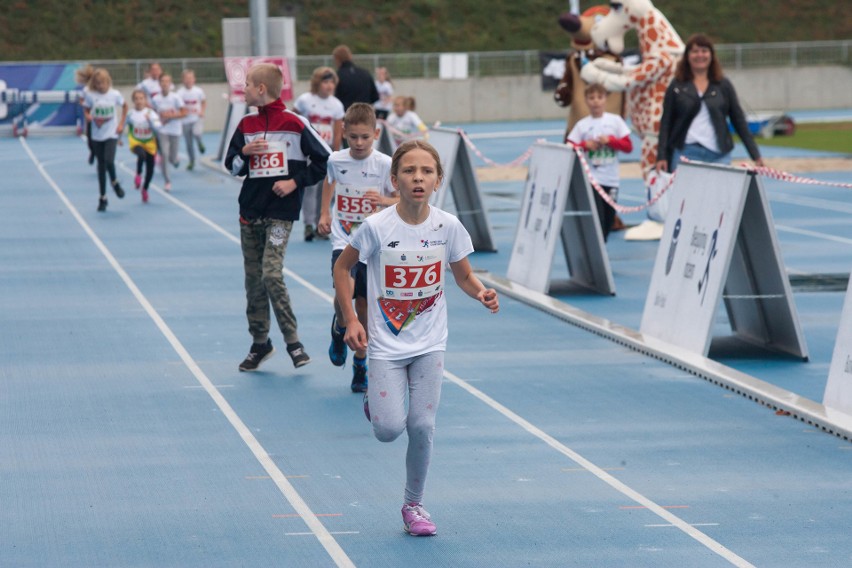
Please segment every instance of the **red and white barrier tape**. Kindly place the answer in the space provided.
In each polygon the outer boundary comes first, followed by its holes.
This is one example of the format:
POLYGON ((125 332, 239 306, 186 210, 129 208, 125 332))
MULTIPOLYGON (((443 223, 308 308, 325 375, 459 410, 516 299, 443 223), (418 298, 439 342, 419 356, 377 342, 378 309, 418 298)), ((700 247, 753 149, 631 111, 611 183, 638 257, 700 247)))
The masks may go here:
POLYGON ((810 185, 820 185, 844 188, 852 188, 852 183, 828 182, 794 175, 787 172, 777 170, 764 166, 754 166, 744 163, 740 166, 761 175, 773 179, 795 183, 810 185))
POLYGON ((401 141, 403 142, 414 139, 423 139, 425 136, 425 132, 406 133, 392 126, 385 120, 381 120, 379 121, 388 132, 395 138, 397 142, 401 141))
POLYGON ((465 143, 475 154, 478 157, 491 167, 515 167, 519 166, 528 160, 532 154, 533 150, 533 146, 531 146, 522 154, 517 158, 505 164, 500 164, 490 159, 483 155, 466 133, 462 129, 458 129, 458 131, 465 143))

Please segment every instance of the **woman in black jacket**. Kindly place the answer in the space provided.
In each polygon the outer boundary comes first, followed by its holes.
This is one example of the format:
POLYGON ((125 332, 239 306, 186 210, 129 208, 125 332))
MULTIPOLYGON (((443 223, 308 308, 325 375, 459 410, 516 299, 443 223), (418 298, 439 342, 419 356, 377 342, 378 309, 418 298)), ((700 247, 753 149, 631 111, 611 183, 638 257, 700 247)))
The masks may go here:
POLYGON ((659 136, 656 171, 674 171, 681 156, 697 161, 729 164, 734 143, 726 121, 728 118, 742 140, 749 154, 758 166, 762 166, 763 162, 732 84, 723 74, 710 39, 702 34, 694 34, 687 41, 684 55, 678 63, 675 77, 669 85, 665 94, 659 136))

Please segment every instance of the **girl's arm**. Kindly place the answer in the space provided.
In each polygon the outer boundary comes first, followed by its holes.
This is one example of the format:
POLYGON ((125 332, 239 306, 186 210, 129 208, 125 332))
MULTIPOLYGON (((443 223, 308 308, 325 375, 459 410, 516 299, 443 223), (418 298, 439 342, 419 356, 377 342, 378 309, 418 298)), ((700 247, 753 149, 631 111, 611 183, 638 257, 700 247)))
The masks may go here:
POLYGON ((122 106, 121 117, 119 123, 117 127, 117 132, 120 136, 122 134, 125 126, 126 119, 128 112, 128 106, 125 101, 122 106))
POLYGON ((333 134, 332 139, 332 145, 331 143, 332 150, 337 151, 341 148, 343 125, 343 119, 332 120, 332 130, 333 134))
POLYGON ((621 138, 617 138, 614 136, 610 136, 607 141, 607 145, 614 150, 627 153, 631 152, 633 148, 633 145, 629 134, 621 138))
POLYGON ((359 251, 348 244, 335 263, 333 271, 335 294, 343 316, 346 327, 344 340, 349 347, 354 350, 365 350, 367 346, 367 335, 366 331, 360 322, 354 309, 352 300, 354 284, 350 272, 359 259, 359 251))
MULTIPOLYGON (((473 272, 468 260, 466 257, 461 260, 450 264, 451 269, 455 280, 458 286, 469 296, 476 299, 493 313, 499 312, 499 301, 497 293, 494 289, 486 288, 476 276, 473 272)), ((337 263, 334 268, 337 269, 337 263)))

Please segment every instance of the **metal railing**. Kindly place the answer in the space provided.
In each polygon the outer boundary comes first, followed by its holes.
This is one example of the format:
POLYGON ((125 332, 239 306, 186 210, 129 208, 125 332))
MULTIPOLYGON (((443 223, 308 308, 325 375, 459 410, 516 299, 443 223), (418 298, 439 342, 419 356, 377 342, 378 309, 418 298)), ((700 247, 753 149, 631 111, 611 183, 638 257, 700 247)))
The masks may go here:
MULTIPOLYGON (((720 61, 725 69, 830 65, 852 65, 852 40, 833 41, 745 44, 718 44, 716 50, 720 61)), ((538 75, 540 71, 539 50, 519 51, 469 52, 469 76, 475 78, 498 76, 538 75)), ((396 54, 358 54, 355 63, 370 69, 381 66, 386 67, 394 79, 423 78, 438 78, 440 65, 440 53, 400 53, 396 54)), ((199 82, 226 82, 222 58, 159 59, 163 68, 179 82, 181 69, 192 68, 199 82)), ((148 60, 101 60, 88 62, 108 69, 116 85, 123 86, 136 84, 143 78, 148 60)), ((317 66, 334 66, 330 55, 298 56, 293 63, 296 79, 307 79, 317 66)))

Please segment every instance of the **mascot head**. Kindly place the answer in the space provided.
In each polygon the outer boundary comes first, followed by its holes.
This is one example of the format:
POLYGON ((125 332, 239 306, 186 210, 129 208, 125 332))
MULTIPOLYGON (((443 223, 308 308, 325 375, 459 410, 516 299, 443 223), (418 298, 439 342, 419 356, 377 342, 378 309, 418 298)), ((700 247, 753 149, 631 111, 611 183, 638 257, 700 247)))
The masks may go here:
POLYGON ((590 32, 591 37, 597 47, 618 54, 622 53, 624 49, 624 35, 628 30, 636 28, 640 20, 655 8, 651 0, 623 0, 610 2, 610 9, 608 14, 595 23, 590 32))
POLYGON ((590 7, 580 15, 568 13, 563 13, 559 18, 559 25, 572 36, 572 48, 579 50, 583 50, 590 49, 594 47, 591 31, 596 22, 604 17, 610 10, 609 6, 603 5, 590 7))

